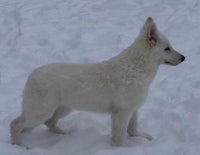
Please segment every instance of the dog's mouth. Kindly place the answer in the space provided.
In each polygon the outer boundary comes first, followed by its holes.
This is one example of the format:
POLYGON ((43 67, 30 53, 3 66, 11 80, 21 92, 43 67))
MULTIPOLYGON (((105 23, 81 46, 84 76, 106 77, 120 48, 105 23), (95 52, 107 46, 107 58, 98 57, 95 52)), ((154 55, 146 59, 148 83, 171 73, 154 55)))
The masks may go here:
POLYGON ((174 63, 167 61, 165 61, 164 64, 172 66, 175 66, 179 64, 180 63, 182 62, 174 63))
POLYGON ((168 61, 164 61, 166 62, 163 64, 175 66, 177 64, 174 64, 168 61))

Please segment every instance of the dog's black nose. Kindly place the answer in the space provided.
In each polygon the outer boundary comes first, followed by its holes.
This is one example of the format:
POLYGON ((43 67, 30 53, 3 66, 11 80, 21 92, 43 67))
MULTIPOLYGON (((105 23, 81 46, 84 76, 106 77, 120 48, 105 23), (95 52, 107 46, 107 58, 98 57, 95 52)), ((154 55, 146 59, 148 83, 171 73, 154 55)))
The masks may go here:
POLYGON ((185 56, 182 56, 181 58, 181 62, 183 62, 185 60, 185 56))

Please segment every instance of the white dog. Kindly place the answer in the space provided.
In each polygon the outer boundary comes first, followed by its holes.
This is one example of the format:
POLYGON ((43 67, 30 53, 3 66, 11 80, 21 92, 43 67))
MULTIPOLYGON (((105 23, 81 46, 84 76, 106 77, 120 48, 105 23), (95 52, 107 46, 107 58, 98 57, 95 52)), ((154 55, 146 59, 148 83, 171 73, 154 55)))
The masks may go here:
POLYGON ((143 104, 146 98, 149 87, 157 72, 159 65, 162 64, 177 65, 183 61, 184 61, 185 57, 173 49, 167 38, 159 32, 152 18, 148 17, 138 36, 133 44, 118 55, 106 61, 94 64, 74 64, 60 63, 50 64, 40 67, 33 71, 29 77, 25 86, 22 105, 22 114, 11 122, 11 140, 13 144, 21 145, 20 140, 20 133, 25 130, 36 126, 43 123, 53 132, 62 134, 67 133, 57 126, 57 121, 68 114, 74 109, 78 110, 93 111, 111 114, 112 122, 112 144, 115 146, 122 146, 127 131, 130 136, 142 136, 150 140, 153 139, 149 135, 140 133, 137 129, 137 111, 143 104))

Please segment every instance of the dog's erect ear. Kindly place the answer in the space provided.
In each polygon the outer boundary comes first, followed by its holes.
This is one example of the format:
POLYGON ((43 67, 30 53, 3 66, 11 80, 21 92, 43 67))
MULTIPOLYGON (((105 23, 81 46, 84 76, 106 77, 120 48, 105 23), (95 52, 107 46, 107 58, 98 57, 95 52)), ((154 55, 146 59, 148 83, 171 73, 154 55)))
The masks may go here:
POLYGON ((156 44, 158 40, 158 33, 157 28, 152 18, 150 17, 148 17, 143 28, 143 29, 145 32, 145 36, 147 40, 150 44, 152 47, 152 45, 156 45, 156 44))

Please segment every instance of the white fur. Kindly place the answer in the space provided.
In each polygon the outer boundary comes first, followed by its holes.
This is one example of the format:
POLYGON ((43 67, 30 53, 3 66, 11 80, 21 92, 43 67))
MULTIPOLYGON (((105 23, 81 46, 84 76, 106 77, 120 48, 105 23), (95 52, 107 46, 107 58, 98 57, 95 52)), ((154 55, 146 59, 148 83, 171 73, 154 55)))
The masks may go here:
POLYGON ((66 132, 62 130, 56 125, 58 120, 66 115, 73 109, 99 112, 111 114, 112 122, 112 145, 119 146, 123 145, 123 140, 127 131, 132 136, 142 136, 148 139, 152 139, 149 135, 140 133, 137 130, 137 112, 144 102, 147 96, 148 89, 150 84, 154 78, 160 64, 169 63, 167 64, 176 65, 184 60, 184 56, 173 50, 167 38, 158 31, 152 18, 149 17, 143 27, 139 35, 134 43, 117 56, 110 59, 110 60, 94 64, 75 64, 59 63, 49 64, 36 69, 32 73, 29 77, 25 86, 22 105, 23 105, 22 114, 11 123, 11 137, 12 143, 20 145, 20 133, 24 130, 35 127, 40 124, 45 123, 52 132, 64 134, 66 132), (170 51, 164 50, 166 47, 170 47, 170 51))

